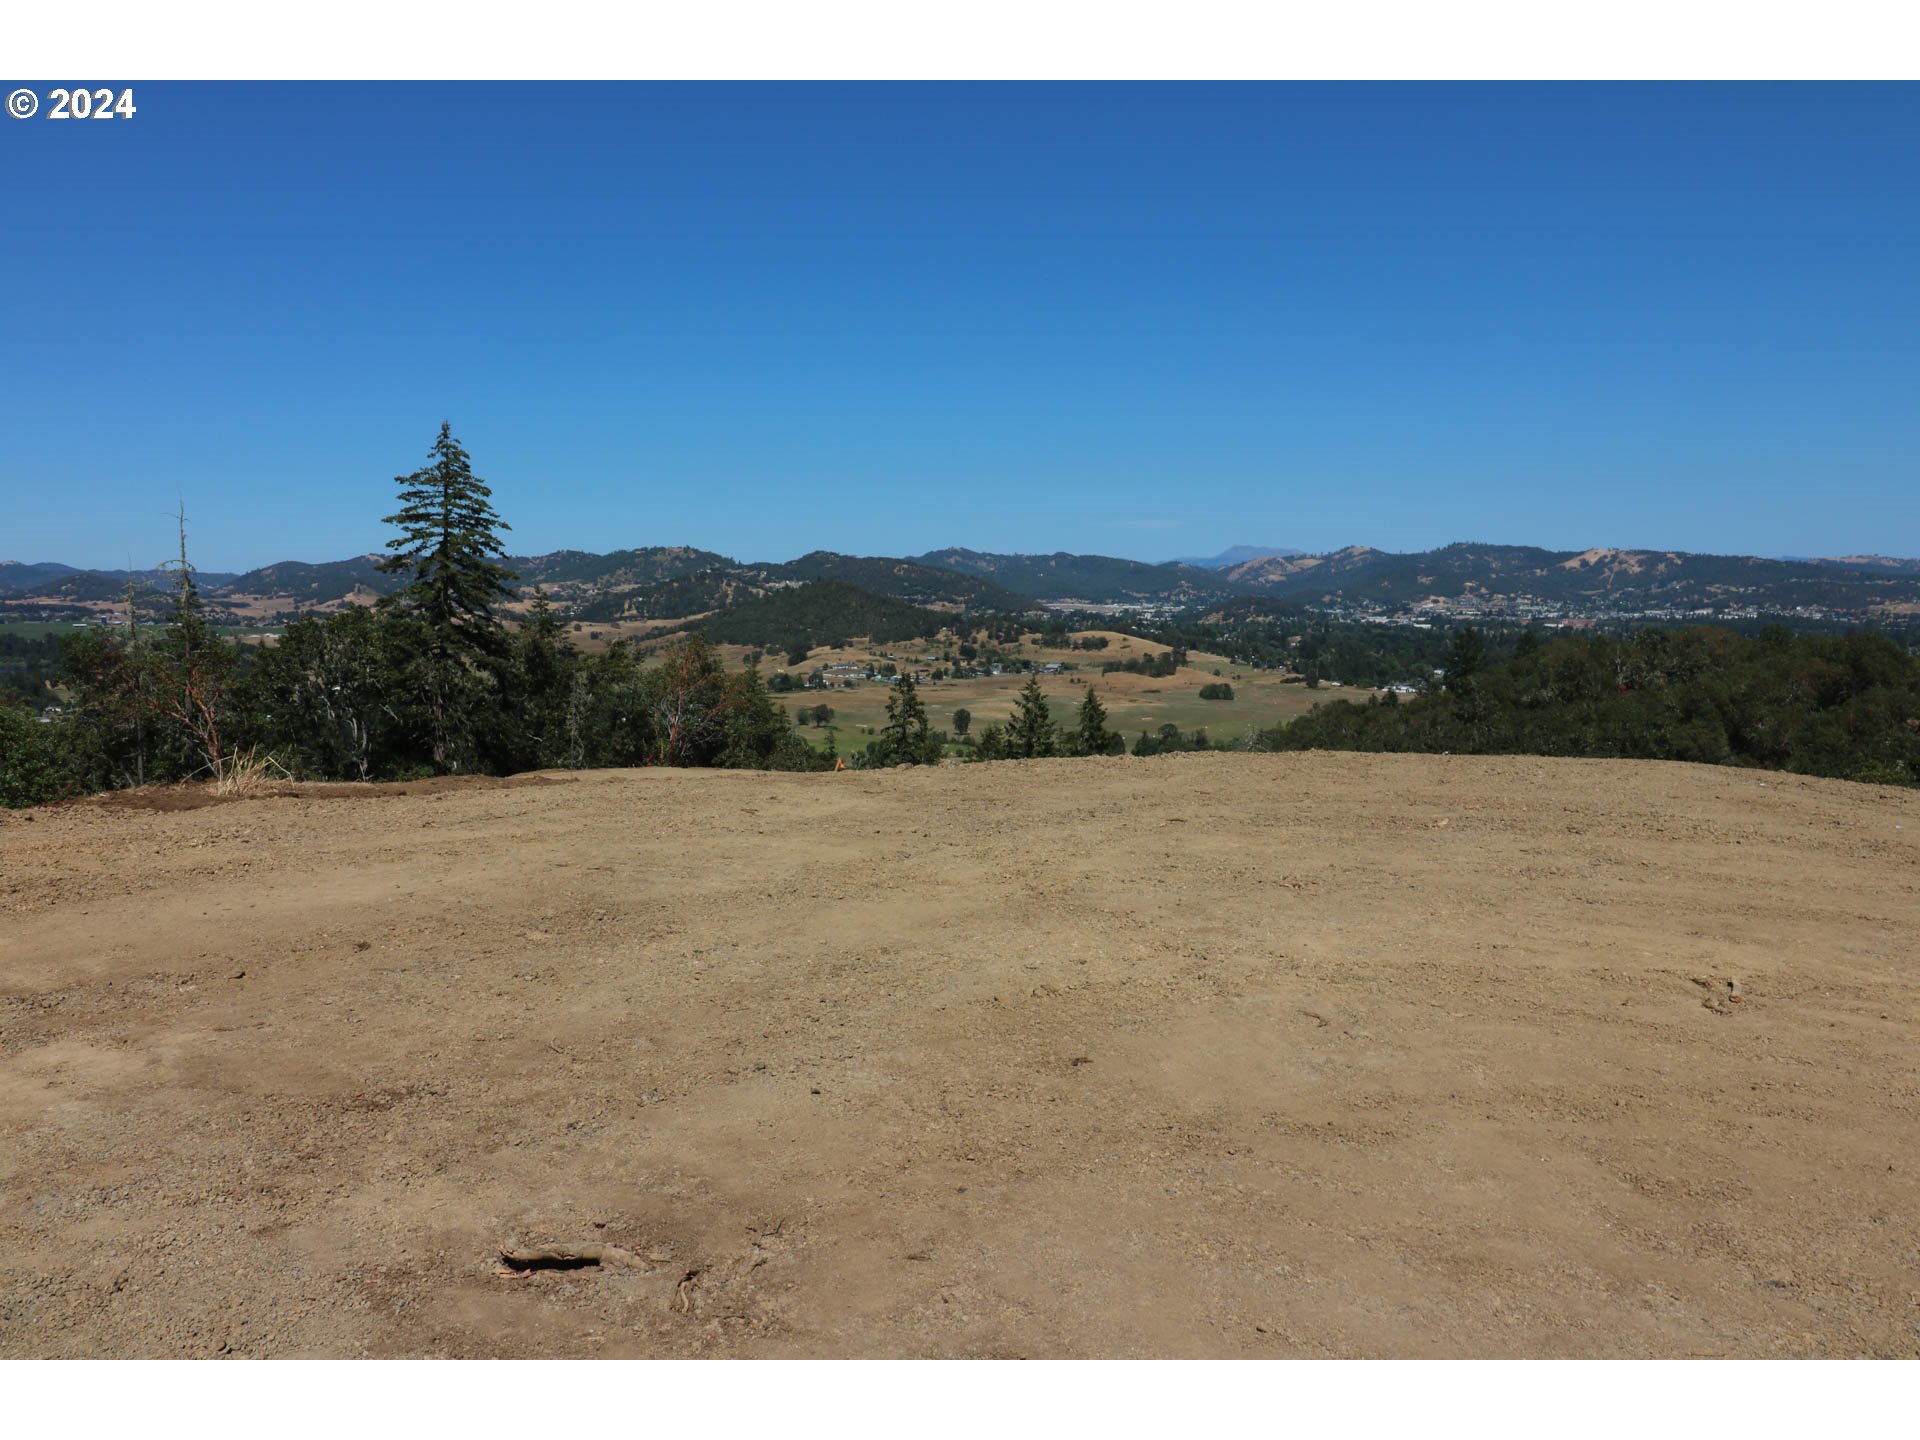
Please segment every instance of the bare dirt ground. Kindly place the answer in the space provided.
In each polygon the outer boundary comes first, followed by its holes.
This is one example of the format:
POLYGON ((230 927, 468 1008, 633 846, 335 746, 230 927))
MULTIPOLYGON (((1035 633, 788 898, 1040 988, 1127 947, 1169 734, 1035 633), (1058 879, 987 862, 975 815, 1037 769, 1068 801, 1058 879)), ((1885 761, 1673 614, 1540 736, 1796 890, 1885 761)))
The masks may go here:
POLYGON ((0 815, 0 1353, 16 1356, 1920 1356, 1920 796, 1867 786, 1681 765, 1311 754, 1050 762, 831 776, 606 771, 556 783, 441 784, 153 810, 123 801, 0 815), (631 1265, 500 1275, 503 1243, 618 1246, 631 1265))

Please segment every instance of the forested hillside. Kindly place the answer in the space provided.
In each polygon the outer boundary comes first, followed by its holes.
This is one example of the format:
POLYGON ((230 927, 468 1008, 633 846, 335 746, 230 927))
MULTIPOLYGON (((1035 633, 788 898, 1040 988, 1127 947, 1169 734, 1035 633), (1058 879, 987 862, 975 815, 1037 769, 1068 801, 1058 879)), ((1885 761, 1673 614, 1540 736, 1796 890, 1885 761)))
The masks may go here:
POLYGON ((1920 785, 1920 659, 1877 633, 1796 637, 1777 627, 1752 640, 1712 627, 1678 631, 1645 630, 1626 639, 1601 636, 1540 641, 1529 632, 1507 664, 1482 670, 1478 635, 1463 630, 1449 655, 1442 688, 1401 702, 1396 696, 1325 704, 1288 725, 1265 732, 1264 742, 1275 749, 1338 749, 1659 759, 1754 766, 1889 784, 1920 785))
POLYGON ((381 557, 375 553, 339 561, 320 563, 289 561, 266 566, 240 575, 224 586, 205 587, 216 597, 223 593, 292 600, 307 608, 331 604, 363 591, 376 595, 391 594, 402 587, 403 581, 379 569, 381 557))
POLYGON ((1605 549, 1571 552, 1526 547, 1459 543, 1433 551, 1401 554, 1356 549, 1317 565, 1283 561, 1257 575, 1250 567, 1229 574, 1284 598, 1323 602, 1334 597, 1381 606, 1402 606, 1432 598, 1505 597, 1618 609, 1694 608, 1745 602, 1779 611, 1811 606, 1857 610, 1920 598, 1920 577, 1895 567, 1796 562, 1749 557, 1605 549))
POLYGON ((936 634, 953 623, 955 617, 913 605, 839 581, 818 581, 775 591, 698 622, 695 629, 713 642, 753 645, 784 652, 841 644, 858 637, 882 644, 936 634))
POLYGON ((1033 599, 1078 599, 1097 604, 1153 604, 1186 603, 1235 593, 1237 587, 1214 571, 1182 563, 1154 564, 1114 557, 1060 552, 1048 555, 993 554, 951 547, 914 557, 919 563, 947 568, 993 581, 1008 590, 1033 599))

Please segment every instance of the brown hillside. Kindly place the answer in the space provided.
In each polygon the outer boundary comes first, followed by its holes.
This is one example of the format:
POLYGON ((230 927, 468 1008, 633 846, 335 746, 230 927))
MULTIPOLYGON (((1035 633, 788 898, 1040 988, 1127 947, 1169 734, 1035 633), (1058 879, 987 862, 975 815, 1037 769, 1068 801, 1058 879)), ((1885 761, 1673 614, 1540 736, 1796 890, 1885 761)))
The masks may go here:
POLYGON ((1311 754, 1049 762, 841 776, 642 772, 302 793, 167 811, 125 798, 0 817, 0 1355, 1920 1356, 1913 1278, 1920 1221, 1920 794, 1684 765, 1311 754), (513 1278, 498 1246, 615 1246, 614 1264, 513 1278))

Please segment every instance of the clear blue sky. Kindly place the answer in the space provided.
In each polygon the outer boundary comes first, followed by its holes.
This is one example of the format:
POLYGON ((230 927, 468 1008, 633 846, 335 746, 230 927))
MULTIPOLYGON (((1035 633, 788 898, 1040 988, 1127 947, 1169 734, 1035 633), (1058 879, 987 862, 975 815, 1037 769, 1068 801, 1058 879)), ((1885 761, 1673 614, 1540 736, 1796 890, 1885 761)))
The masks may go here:
POLYGON ((198 564, 211 570, 360 553, 381 545, 396 474, 417 466, 444 417, 472 451, 521 552, 683 542, 770 560, 817 548, 898 555, 943 545, 1173 557, 1242 543, 1417 549, 1461 539, 1780 554, 1920 551, 1920 86, 433 86, 147 84, 129 121, 0 120, 6 381, 0 388, 0 558, 148 565, 169 550, 168 512, 185 497, 198 564))

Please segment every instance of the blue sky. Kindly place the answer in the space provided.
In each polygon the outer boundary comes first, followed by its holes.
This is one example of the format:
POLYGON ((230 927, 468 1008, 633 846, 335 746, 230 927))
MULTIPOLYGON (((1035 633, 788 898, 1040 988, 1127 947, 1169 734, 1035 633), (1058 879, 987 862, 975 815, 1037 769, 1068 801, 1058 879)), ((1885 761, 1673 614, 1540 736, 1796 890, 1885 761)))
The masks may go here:
POLYGON ((197 563, 212 570, 360 553, 383 543, 395 475, 419 465, 443 417, 470 448, 520 551, 686 542, 757 560, 806 552, 913 553, 941 545, 1171 557, 1243 543, 1420 549, 1458 539, 1763 553, 1920 552, 1920 88, 1913 86, 136 85, 131 121, 0 120, 5 385, 0 387, 0 558, 149 565, 169 550, 168 511, 185 498, 197 563))

